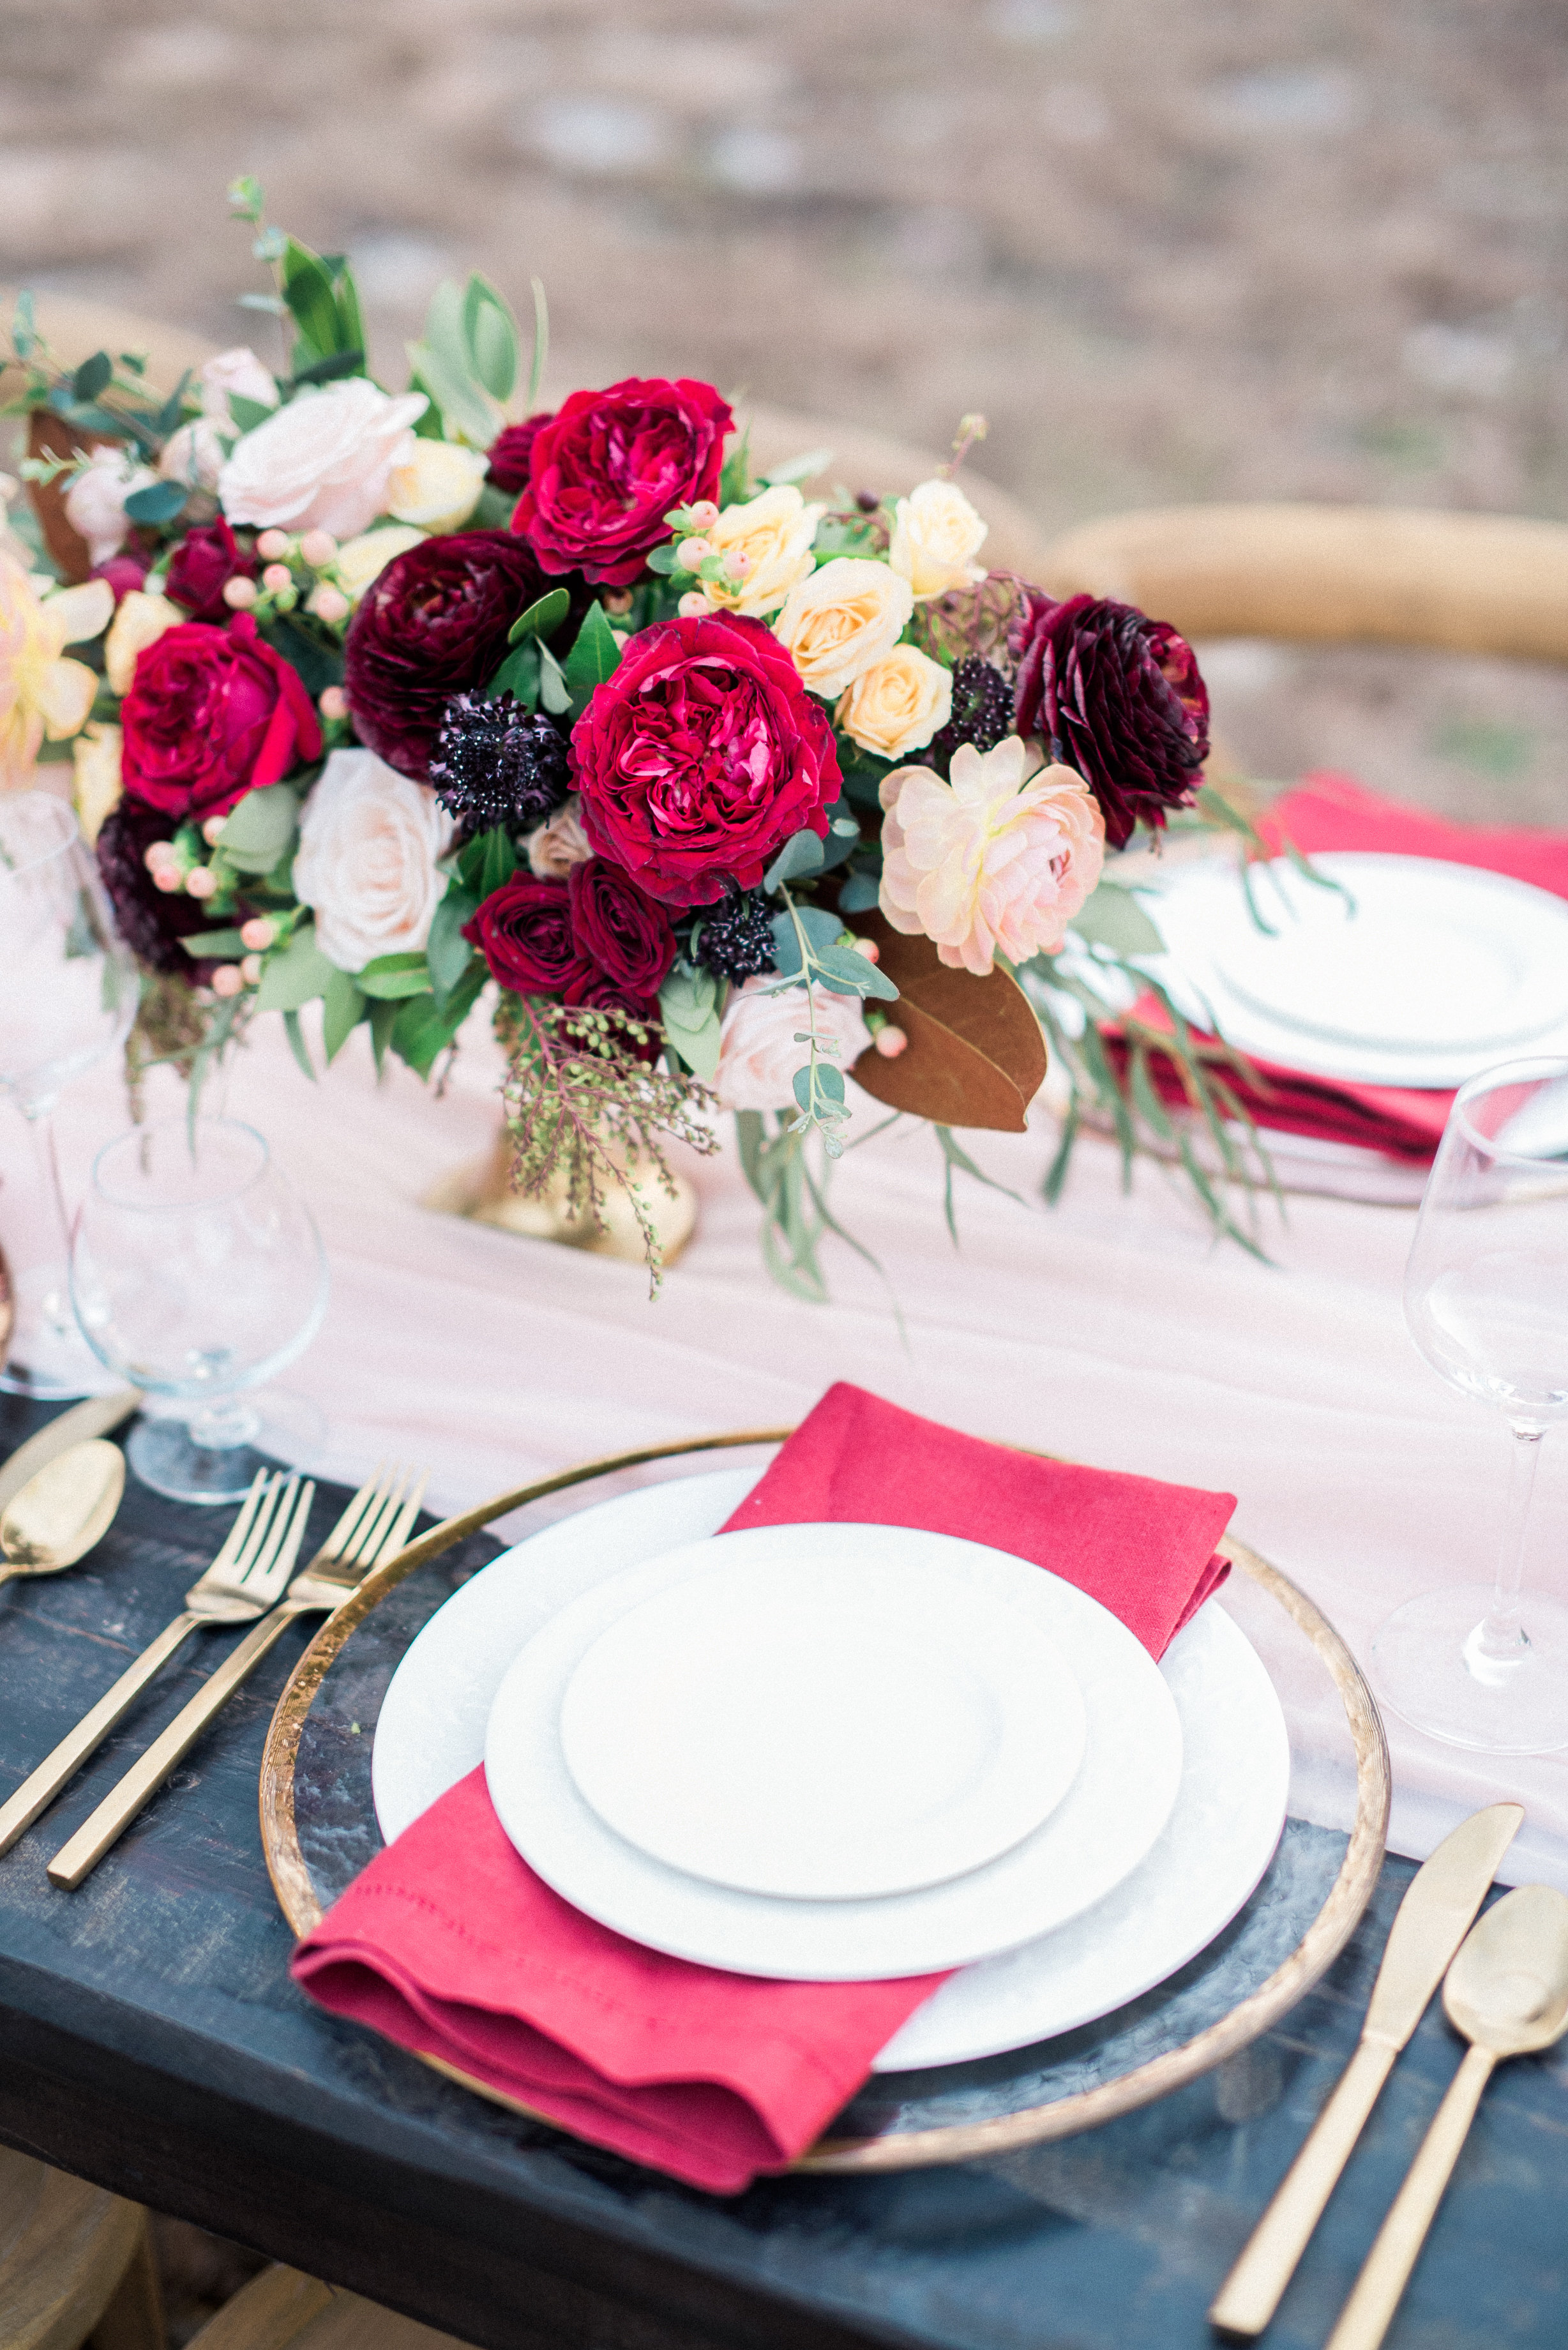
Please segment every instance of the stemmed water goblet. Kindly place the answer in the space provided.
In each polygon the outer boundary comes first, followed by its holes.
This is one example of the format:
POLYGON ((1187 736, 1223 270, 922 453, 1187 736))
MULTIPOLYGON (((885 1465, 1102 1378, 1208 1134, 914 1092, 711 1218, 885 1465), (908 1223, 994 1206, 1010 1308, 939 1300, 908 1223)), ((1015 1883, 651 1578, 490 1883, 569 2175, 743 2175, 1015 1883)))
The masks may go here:
POLYGON ((69 1307, 67 1230, 51 1118, 59 1090, 123 1042, 135 1013, 139 983, 134 957, 118 936, 96 867, 67 804, 49 793, 0 794, 0 1088, 16 1103, 29 1128, 36 1166, 32 1191, 7 1190, 3 1219, 12 1276, 14 1325, 0 1377, 0 1388, 44 1399, 80 1395, 106 1384, 100 1366, 83 1343, 69 1307))
POLYGON ((215 1503, 242 1499, 259 1466, 277 1459, 309 1466, 322 1438, 322 1422, 313 1405, 282 1389, 259 1390, 309 1345, 326 1311, 328 1273, 318 1233, 306 1208, 275 1166, 264 1137, 241 1120, 174 1117, 131 1129, 100 1150, 76 1224, 71 1260, 71 1295, 81 1328, 97 1357, 120 1378, 144 1390, 151 1407, 129 1440, 129 1461, 144 1484, 173 1499, 215 1503))
POLYGON ((1552 1422, 1568 1418, 1568 1058, 1515 1061, 1474 1077, 1458 1092, 1426 1190, 1406 1275, 1405 1311, 1411 1334, 1427 1360, 1452 1385, 1502 1414, 1511 1431, 1512 1466, 1492 1586, 1467 1583, 1428 1593, 1398 1608, 1379 1629, 1371 1650, 1372 1681, 1395 1713, 1446 1742, 1499 1753, 1544 1752, 1568 1746, 1568 1604, 1546 1592, 1522 1588, 1527 1526, 1542 1444, 1552 1422))

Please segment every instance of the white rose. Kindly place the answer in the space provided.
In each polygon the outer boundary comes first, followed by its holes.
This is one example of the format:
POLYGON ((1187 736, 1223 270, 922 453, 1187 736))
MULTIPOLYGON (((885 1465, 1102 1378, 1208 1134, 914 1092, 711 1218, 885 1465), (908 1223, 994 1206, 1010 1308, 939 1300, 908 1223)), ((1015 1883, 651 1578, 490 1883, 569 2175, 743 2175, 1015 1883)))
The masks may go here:
POLYGON ((862 673, 838 702, 835 723, 861 747, 881 758, 898 760, 926 745, 952 715, 952 672, 911 644, 898 643, 885 658, 862 673))
POLYGON ((217 423, 204 416, 178 428, 164 445, 159 460, 159 473, 189 488, 196 487, 215 492, 225 459, 225 444, 217 423))
POLYGON ((92 565, 97 567, 112 559, 131 531, 124 511, 127 499, 140 489, 151 485, 157 477, 149 468, 131 462, 122 443, 106 443, 94 448, 88 465, 72 482, 65 495, 65 514, 72 528, 87 542, 92 565))
POLYGON ((792 654, 803 683, 813 692, 834 701, 864 671, 891 650, 911 617, 914 598, 909 584, 883 563, 865 558, 841 556, 831 560, 791 589, 773 631, 792 654))
POLYGON ((984 568, 972 560, 988 534, 988 526, 964 494, 950 481, 932 479, 918 486, 910 495, 897 502, 889 553, 891 569, 909 581, 918 600, 974 583, 986 577, 984 568))
POLYGON ((366 748, 334 750, 306 805, 293 871, 296 896, 316 912, 316 941, 331 963, 352 974, 386 954, 422 949, 446 881, 436 867, 451 840, 454 827, 431 789, 397 773, 366 748))
POLYGON ((219 424, 233 425, 229 399, 234 394, 260 406, 275 409, 280 399, 275 380, 248 347, 236 347, 213 356, 202 366, 200 376, 202 415, 219 424))
POLYGON ((109 629, 104 647, 106 675, 113 691, 123 698, 130 690, 140 652, 157 641, 167 629, 188 619, 189 614, 160 594, 132 589, 122 598, 109 629))
POLYGON ((368 531, 339 545, 332 567, 337 583, 356 605, 373 581, 394 557, 421 543, 429 534, 414 526, 400 525, 368 531))
POLYGON ((813 571, 812 547, 818 524, 826 510, 824 504, 806 504, 796 486, 778 484, 745 503, 726 508, 701 536, 722 555, 745 557, 744 576, 733 586, 702 580, 699 584, 706 608, 732 610, 744 616, 763 618, 779 609, 791 590, 813 571))
POLYGON ((428 404, 423 393, 391 397, 363 378, 354 378, 306 390, 238 441, 221 474, 218 493, 229 521, 303 533, 318 527, 341 539, 363 531, 385 509, 388 477, 410 454, 412 424, 428 404))
POLYGON ((406 459, 392 471, 387 485, 386 508, 400 523, 421 525, 431 532, 455 531, 472 515, 484 484, 489 462, 486 454, 454 443, 417 436, 406 459))
MULTIPOLYGON (((722 1107, 736 1110, 763 1110, 794 1107, 793 1081, 795 1071, 808 1063, 809 1048, 794 1040, 809 1026, 804 991, 794 986, 769 995, 770 979, 751 978, 732 996, 722 1019, 714 1089, 722 1107)), ((815 984, 809 990, 819 1043, 835 1041, 840 1048, 830 1063, 846 1073, 871 1041, 858 997, 833 993, 815 984)))

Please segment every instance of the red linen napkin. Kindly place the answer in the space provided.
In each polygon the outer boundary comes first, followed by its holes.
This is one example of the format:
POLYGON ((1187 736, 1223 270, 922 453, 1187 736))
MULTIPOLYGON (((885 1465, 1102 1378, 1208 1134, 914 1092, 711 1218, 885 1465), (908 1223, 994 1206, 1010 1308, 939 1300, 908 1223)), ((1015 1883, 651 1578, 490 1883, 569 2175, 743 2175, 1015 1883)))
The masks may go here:
MULTIPOLYGON (((1347 776, 1320 771, 1277 802, 1258 828, 1276 850, 1286 837, 1302 851, 1363 850, 1431 858, 1500 872, 1568 898, 1568 836, 1524 828, 1480 827, 1458 824, 1374 794, 1347 776)), ((1427 1161, 1435 1154, 1454 1092, 1342 1083, 1254 1059, 1262 1086, 1241 1083, 1229 1069, 1224 1075, 1260 1127, 1360 1145, 1397 1158, 1427 1161)), ((1174 1063, 1155 1049, 1147 1066, 1156 1090, 1167 1104, 1186 1107, 1188 1098, 1174 1063)), ((1101 1031, 1114 1066, 1123 1073, 1129 1055, 1126 1040, 1114 1022, 1101 1031)), ((1170 1025, 1152 994, 1134 1006, 1138 1020, 1157 1029, 1170 1025)))
MULTIPOLYGON (((716 2193, 735 2192, 803 2152, 863 2082, 877 2052, 944 1976, 863 1983, 790 1983, 745 1977, 654 1953, 587 1918, 544 1884, 504 1835, 477 1769, 377 1858, 297 1948, 291 1970, 303 1990, 332 2012, 370 2026, 405 2048, 437 2057, 586 2138, 716 2193)), ((1053 1569, 1111 1607, 1156 1656, 1228 1570, 1211 1553, 1234 1505, 1231 1497, 1033 1459, 942 1428, 841 1383, 813 1411, 726 1527, 837 1519, 919 1526, 987 1542, 1053 1569)))

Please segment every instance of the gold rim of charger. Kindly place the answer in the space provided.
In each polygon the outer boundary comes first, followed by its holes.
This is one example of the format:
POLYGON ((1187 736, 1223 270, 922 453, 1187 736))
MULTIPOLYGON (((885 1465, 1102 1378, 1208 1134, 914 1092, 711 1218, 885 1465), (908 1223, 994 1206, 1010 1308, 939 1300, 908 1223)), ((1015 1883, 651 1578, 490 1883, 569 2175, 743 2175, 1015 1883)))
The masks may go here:
MULTIPOLYGON (((857 2139, 822 2138, 790 2168, 802 2172, 873 2172, 920 2168, 992 2156, 1084 2131, 1166 2095, 1211 2070, 1272 2026, 1317 1982, 1344 1948, 1366 1908, 1381 1869, 1391 1800, 1390 1765, 1383 1728, 1367 1684, 1345 1642, 1305 1594, 1254 1550, 1228 1535, 1217 1549, 1282 1607, 1313 1646, 1334 1679, 1355 1747, 1357 1779, 1355 1815, 1348 1846, 1335 1883, 1297 1946, 1261 1987, 1189 2041, 1098 2086, 991 2119, 857 2139)), ((295 1773, 302 1730, 326 1672, 358 1627, 407 1574, 492 1521, 550 1494, 653 1461, 785 1440, 792 1428, 714 1435, 617 1453, 529 1482, 441 1523, 373 1574, 316 1636, 285 1684, 269 1727, 260 1776, 260 1829, 269 1874, 284 1916, 297 1938, 311 1930, 324 1915, 298 1839, 294 1800, 295 1773)), ((562 2126, 439 2059, 424 2054, 420 2061, 489 2101, 554 2127, 562 2126)))

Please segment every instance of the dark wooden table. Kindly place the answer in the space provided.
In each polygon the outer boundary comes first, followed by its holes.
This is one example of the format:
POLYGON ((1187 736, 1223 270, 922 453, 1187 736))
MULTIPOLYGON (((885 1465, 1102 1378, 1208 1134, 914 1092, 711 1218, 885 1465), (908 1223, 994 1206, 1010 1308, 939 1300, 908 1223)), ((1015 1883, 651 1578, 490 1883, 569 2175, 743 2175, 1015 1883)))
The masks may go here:
MULTIPOLYGON (((1351 2049, 1388 1925, 1412 1870, 1391 1858, 1364 1926, 1326 1981, 1274 2033, 1176 2097, 1090 2135, 992 2162, 869 2179, 775 2179, 732 2201, 710 2199, 488 2106, 369 2034, 320 2015, 287 1981, 290 1936, 272 1897, 258 1838, 255 1784, 266 1721, 309 1629, 290 1635, 115 1852, 74 1895, 49 1887, 46 1860, 237 1636, 208 1636, 187 1651, 68 1794, 0 1865, 0 2138, 162 2210, 180 2215, 494 2350, 750 2350, 755 2345, 923 2345, 945 2350, 1195 2350, 1210 2340, 1203 2311, 1351 2049)), ((1558 2053, 1506 2066, 1491 2089, 1390 2341, 1391 2350, 1562 2350, 1568 2342, 1568 2062, 1558 2053)), ((226 1519, 160 1501, 132 1481, 112 1534, 73 1573, 0 1588, 0 1798, 8 1793, 178 1607, 226 1519)), ((1317 2350, 1461 2053, 1434 2005, 1405 2057, 1267 2338, 1269 2350, 1317 2350)), ((47 1414, 0 1402, 0 1456, 47 1414)), ((453 1565, 472 1572, 495 1546, 479 1538, 453 1565)), ((341 1503, 321 1495, 316 1537, 341 1503)))

